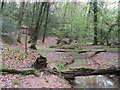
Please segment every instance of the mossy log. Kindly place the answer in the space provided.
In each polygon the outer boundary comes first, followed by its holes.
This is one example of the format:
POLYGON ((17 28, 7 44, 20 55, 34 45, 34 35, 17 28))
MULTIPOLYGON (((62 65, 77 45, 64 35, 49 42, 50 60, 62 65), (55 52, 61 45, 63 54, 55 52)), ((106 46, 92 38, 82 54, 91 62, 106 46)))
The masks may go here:
POLYGON ((15 74, 28 75, 33 74, 38 77, 39 77, 39 74, 36 70, 32 69, 20 70, 19 70, 12 68, 0 68, 0 71, 2 74, 7 73, 11 74, 15 74))
POLYGON ((99 69, 89 68, 79 67, 81 68, 71 68, 68 70, 63 70, 59 71, 61 70, 57 71, 58 70, 54 68, 53 70, 45 70, 47 71, 54 74, 59 75, 64 77, 65 79, 69 80, 73 79, 72 80, 77 76, 83 76, 98 75, 115 75, 120 76, 120 69, 114 68, 116 67, 110 68, 103 68, 99 69))
POLYGON ((97 75, 115 75, 120 76, 120 69, 118 69, 114 67, 112 68, 103 69, 105 68, 98 69, 90 68, 71 68, 71 69, 67 71, 63 71, 59 72, 67 79, 74 78, 77 76, 84 76, 97 75))

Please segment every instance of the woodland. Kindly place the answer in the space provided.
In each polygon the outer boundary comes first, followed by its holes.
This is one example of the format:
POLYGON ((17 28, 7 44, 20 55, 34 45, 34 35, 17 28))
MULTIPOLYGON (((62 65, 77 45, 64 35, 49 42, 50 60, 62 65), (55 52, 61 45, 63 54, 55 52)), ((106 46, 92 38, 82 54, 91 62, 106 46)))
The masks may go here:
POLYGON ((1 49, 0 56, 1 60, 0 61, 0 87, 5 88, 120 88, 120 77, 119 44, 120 46, 119 38, 120 28, 119 30, 120 22, 120 17, 119 6, 120 2, 115 0, 112 1, 108 0, 96 0, 76 1, 78 0, 66 1, 68 0, 62 1, 57 0, 51 1, 52 0, 47 1, 43 0, 42 2, 38 0, 39 1, 32 1, 34 0, 26 1, 27 0, 22 1, 18 1, 2 0, 0 3, 0 51, 1 49))

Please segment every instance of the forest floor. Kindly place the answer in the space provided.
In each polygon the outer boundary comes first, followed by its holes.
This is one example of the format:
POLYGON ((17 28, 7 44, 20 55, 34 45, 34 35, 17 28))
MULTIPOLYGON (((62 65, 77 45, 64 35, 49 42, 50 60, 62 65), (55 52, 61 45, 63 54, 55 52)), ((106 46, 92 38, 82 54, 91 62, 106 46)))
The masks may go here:
MULTIPOLYGON (((6 44, 1 42, 1 44, 3 44, 5 50, 3 50, 1 54, 2 56, 1 66, 7 68, 23 69, 25 69, 30 68, 31 64, 41 55, 46 56, 48 65, 48 69, 49 68, 57 67, 61 62, 62 60, 65 63, 71 63, 73 60, 74 59, 70 56, 64 53, 60 52, 52 52, 53 49, 51 49, 47 48, 51 45, 56 44, 56 42, 55 37, 47 37, 44 44, 43 44, 38 41, 38 45, 37 46, 38 50, 30 50, 29 48, 27 56, 24 52, 24 40, 23 38, 22 44, 15 43, 10 45, 6 44), (38 46, 39 44, 40 48, 38 46)), ((0 87, 7 88, 40 88, 69 88, 71 87, 66 80, 62 79, 57 76, 52 74, 40 72, 40 77, 37 77, 33 75, 29 75, 25 76, 17 75, 8 74, 4 75, 0 75, 0 87)))
MULTIPOLYGON (((48 37, 45 39, 45 43, 40 43, 40 39, 38 42, 37 46, 38 50, 34 50, 28 49, 28 53, 27 56, 24 52, 24 37, 22 40, 22 44, 15 43, 10 45, 6 44, 2 42, 0 42, 0 43, 4 45, 4 49, 1 54, 2 56, 2 67, 10 68, 21 69, 30 68, 31 65, 36 59, 38 57, 41 55, 46 56, 48 65, 48 69, 49 68, 53 69, 52 68, 56 67, 63 62, 66 64, 69 64, 73 62, 74 58, 66 53, 64 52, 54 52, 54 50, 53 48, 49 48, 49 46, 54 45, 55 45, 57 41, 56 42, 56 37, 52 36, 53 37, 48 37)), ((0 87, 7 88, 11 87, 14 88, 51 88, 69 88, 72 86, 70 85, 69 85, 67 81, 63 79, 58 77, 58 76, 52 74, 41 72, 40 75, 40 77, 36 77, 33 75, 29 75, 25 76, 8 74, 4 75, 0 75, 0 87)), ((92 63, 90 64, 97 68, 107 68, 117 64, 118 58, 118 53, 116 52, 101 52, 93 57, 89 58, 89 62, 92 63)), ((87 52, 82 54, 85 55, 89 57, 93 55, 94 53, 87 52)), ((91 45, 90 48, 93 48, 91 45)), ((30 46, 29 43, 28 46, 30 46)), ((83 47, 85 47, 84 44, 83 47)))

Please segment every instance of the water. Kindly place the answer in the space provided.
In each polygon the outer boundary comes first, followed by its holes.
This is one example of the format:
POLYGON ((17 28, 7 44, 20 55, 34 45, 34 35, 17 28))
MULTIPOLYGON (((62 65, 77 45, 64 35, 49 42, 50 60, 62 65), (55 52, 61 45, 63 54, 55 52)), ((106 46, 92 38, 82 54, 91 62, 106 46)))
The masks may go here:
MULTIPOLYGON (((76 85, 72 87, 75 88, 117 88, 118 87, 113 81, 102 75, 98 75, 96 76, 81 76, 75 77, 76 85)), ((88 62, 88 61, 87 57, 84 56, 80 54, 73 52, 71 52, 67 53, 74 57, 75 60, 73 64, 72 62, 72 64, 67 66, 66 69, 72 68, 83 67, 92 67, 88 62)))
POLYGON ((102 75, 97 75, 99 76, 86 76, 76 77, 75 81, 76 81, 77 84, 73 87, 75 88, 117 88, 117 85, 116 85, 106 77, 102 75))

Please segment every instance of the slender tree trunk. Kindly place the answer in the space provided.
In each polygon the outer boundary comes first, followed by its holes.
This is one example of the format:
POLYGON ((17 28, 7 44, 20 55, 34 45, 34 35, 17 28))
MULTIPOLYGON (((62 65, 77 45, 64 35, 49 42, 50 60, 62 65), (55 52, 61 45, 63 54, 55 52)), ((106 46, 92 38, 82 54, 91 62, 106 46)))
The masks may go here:
POLYGON ((37 21, 35 29, 34 34, 32 38, 32 42, 30 48, 33 49, 38 49, 36 48, 36 44, 38 37, 39 31, 39 27, 40 27, 43 21, 43 17, 42 13, 45 11, 42 11, 46 9, 45 8, 46 4, 45 6, 46 2, 42 2, 42 4, 39 12, 38 21, 37 21))
POLYGON ((20 32, 22 22, 23 20, 23 18, 26 8, 27 3, 25 6, 25 2, 21 2, 20 11, 19 16, 19 20, 18 25, 19 23, 19 29, 18 27, 19 31, 17 40, 20 44, 21 42, 21 30, 20 32))
POLYGON ((97 4, 98 4, 97 0, 94 0, 93 4, 94 10, 93 8, 94 14, 94 43, 92 44, 97 45, 98 44, 98 40, 97 35, 98 34, 97 31, 97 22, 98 24, 97 16, 97 12, 98 12, 97 8, 97 4))
POLYGON ((33 25, 34 26, 35 17, 35 13, 34 15, 37 3, 34 3, 33 7, 32 18, 31 25, 30 34, 30 38, 28 42, 29 43, 33 42, 32 41, 33 31, 34 29, 33 25))
POLYGON ((1 6, 1 12, 0 13, 2 13, 3 8, 4 4, 4 0, 3 0, 1 6))
POLYGON ((44 27, 45 28, 42 41, 44 43, 46 35, 47 26, 48 22, 49 11, 50 5, 48 1, 47 5, 46 10, 47 8, 46 12, 47 10, 46 17, 46 21, 44 27))

